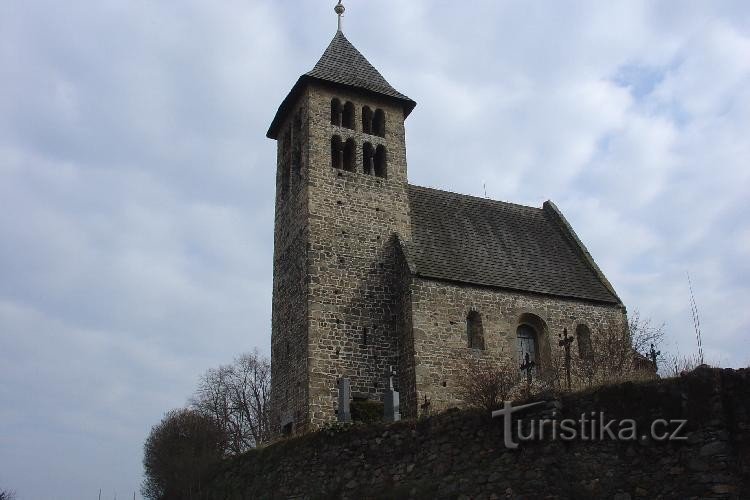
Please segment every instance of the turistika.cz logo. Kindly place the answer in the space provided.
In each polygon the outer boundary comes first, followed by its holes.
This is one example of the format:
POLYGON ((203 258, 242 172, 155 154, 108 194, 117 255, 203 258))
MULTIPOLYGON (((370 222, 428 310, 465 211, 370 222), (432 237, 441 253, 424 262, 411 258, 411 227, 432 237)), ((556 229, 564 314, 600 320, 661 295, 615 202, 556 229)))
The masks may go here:
MULTIPOLYGON (((651 422, 647 433, 638 433, 638 423, 632 419, 607 419, 603 412, 581 413, 580 418, 553 419, 547 418, 522 420, 516 419, 516 435, 519 441, 552 440, 571 441, 575 440, 588 441, 634 441, 650 439, 657 441, 682 441, 688 439, 682 432, 687 420, 675 419, 657 419, 651 422)), ((513 439, 512 414, 545 403, 545 400, 513 407, 511 402, 504 402, 504 408, 491 412, 492 418, 501 417, 504 421, 504 445, 510 449, 516 449, 520 445, 513 439)))

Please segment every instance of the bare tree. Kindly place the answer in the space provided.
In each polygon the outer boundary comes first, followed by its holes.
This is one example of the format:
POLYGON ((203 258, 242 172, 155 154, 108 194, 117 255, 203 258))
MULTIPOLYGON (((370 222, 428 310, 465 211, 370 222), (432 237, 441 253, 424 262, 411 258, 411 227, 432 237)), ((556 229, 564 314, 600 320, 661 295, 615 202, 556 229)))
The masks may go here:
POLYGON ((458 396, 469 406, 481 408, 491 411, 500 407, 503 401, 508 400, 514 392, 521 379, 520 372, 514 360, 507 360, 499 363, 473 357, 463 362, 457 382, 458 388, 458 396))
POLYGON ((0 490, 0 500, 14 500, 16 499, 16 495, 14 491, 8 490, 0 490))
MULTIPOLYGON (((643 319, 637 310, 630 315, 627 324, 609 324, 591 333, 590 345, 583 349, 573 349, 571 353, 571 371, 574 389, 633 380, 649 379, 655 377, 655 368, 649 357, 651 346, 660 347, 664 336, 664 325, 654 326, 650 319, 643 319)), ((557 381, 557 387, 563 386, 558 382, 564 378, 564 362, 560 359, 553 359, 552 370, 557 381)))
POLYGON ((674 355, 667 355, 663 365, 663 372, 666 377, 678 377, 693 370, 702 364, 701 362, 700 355, 696 354, 690 355, 684 355, 676 354, 674 355))
POLYGON ((196 410, 215 419, 221 424, 228 436, 228 451, 236 455, 267 441, 270 437, 269 403, 270 391, 270 362, 256 350, 254 352, 241 355, 230 365, 208 370, 202 378, 190 402, 196 410))
POLYGON ((650 318, 642 318, 638 310, 634 310, 630 315, 628 321, 628 331, 633 350, 645 357, 649 356, 650 347, 652 344, 657 348, 662 344, 665 333, 664 329, 665 327, 664 323, 657 326, 653 324, 650 318))

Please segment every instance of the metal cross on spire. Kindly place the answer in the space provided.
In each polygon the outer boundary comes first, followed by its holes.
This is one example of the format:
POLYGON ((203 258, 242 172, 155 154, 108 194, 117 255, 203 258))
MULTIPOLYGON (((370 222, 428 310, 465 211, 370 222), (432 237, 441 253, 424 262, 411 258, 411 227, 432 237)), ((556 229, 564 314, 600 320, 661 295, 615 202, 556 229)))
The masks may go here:
POLYGON ((342 31, 342 16, 345 11, 345 8, 343 4, 342 6, 342 0, 338 0, 338 3, 334 8, 335 13, 338 15, 338 31, 342 31))

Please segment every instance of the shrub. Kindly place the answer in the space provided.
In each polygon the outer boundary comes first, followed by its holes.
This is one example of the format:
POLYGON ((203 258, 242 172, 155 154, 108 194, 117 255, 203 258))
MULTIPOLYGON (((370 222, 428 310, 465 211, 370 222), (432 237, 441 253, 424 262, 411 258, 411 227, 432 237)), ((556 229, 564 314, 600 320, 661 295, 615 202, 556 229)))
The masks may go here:
POLYGON ((226 435, 221 426, 213 419, 190 409, 179 409, 168 412, 159 424, 153 427, 144 445, 144 457, 143 461, 146 477, 141 488, 142 495, 152 500, 169 500, 201 498, 201 487, 207 475, 213 466, 224 454, 226 446, 226 435))
POLYGON ((487 360, 480 358, 471 358, 464 361, 457 381, 458 389, 457 393, 466 405, 485 409, 490 411, 499 408, 504 401, 508 400, 514 392, 521 379, 518 367, 510 360, 500 362, 487 360))

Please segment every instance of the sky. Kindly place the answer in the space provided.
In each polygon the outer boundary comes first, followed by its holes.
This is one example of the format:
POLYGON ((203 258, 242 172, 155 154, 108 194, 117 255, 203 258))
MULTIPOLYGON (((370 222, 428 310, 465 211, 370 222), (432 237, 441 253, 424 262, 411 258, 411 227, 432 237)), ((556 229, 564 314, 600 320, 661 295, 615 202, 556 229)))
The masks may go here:
MULTIPOLYGON (((185 405, 201 374, 255 348, 270 352, 275 143, 264 136, 277 107, 299 75, 311 69, 336 31, 335 2, 147 0, 6 0, 0 3, 0 488, 16 489, 19 500, 84 499, 140 496, 142 448, 146 436, 167 410, 185 405)), ((666 328, 662 351, 689 355, 696 351, 687 275, 692 279, 707 361, 725 366, 750 365, 750 203, 750 3, 744 1, 521 1, 345 0, 344 33, 393 86, 419 103, 406 122, 410 183, 478 195, 534 206, 550 198, 562 210, 628 307, 666 328)))

